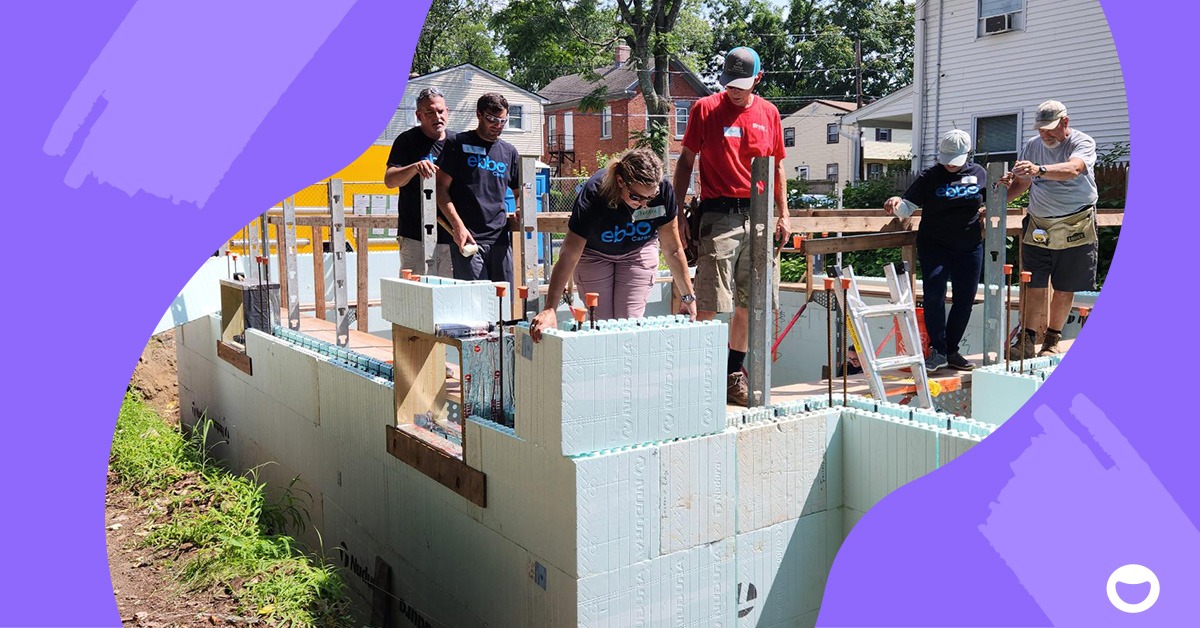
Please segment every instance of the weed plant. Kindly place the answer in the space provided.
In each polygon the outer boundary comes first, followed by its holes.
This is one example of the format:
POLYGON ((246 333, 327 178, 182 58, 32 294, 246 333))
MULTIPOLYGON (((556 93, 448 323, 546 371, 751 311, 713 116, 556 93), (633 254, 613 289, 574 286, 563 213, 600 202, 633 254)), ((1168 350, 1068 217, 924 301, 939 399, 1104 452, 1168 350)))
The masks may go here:
POLYGON ((239 604, 239 612, 255 615, 275 624, 294 626, 349 626, 351 621, 343 580, 332 565, 307 558, 286 533, 302 531, 308 516, 294 480, 277 501, 267 501, 255 470, 246 477, 230 474, 207 457, 211 424, 202 419, 188 439, 158 416, 134 394, 127 395, 122 405, 113 439, 110 467, 123 486, 132 491, 149 509, 156 522, 144 542, 157 549, 174 549, 184 559, 175 571, 181 583, 195 590, 224 588, 230 591, 239 604))

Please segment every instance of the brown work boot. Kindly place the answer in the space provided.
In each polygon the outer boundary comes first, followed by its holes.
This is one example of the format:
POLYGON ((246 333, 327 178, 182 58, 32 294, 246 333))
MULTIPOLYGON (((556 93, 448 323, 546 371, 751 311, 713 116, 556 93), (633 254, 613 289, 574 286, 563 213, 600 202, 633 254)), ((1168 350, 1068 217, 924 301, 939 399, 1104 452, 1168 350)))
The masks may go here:
POLYGON ((1061 332, 1057 332, 1052 330, 1047 330, 1045 334, 1045 339, 1037 356, 1048 356, 1060 354, 1058 343, 1061 338, 1061 332))
POLYGON ((1023 329, 1019 334, 1017 340, 1008 350, 1008 356, 1010 360, 1020 360, 1033 358, 1037 354, 1036 337, 1023 329))
POLYGON ((748 385, 746 375, 740 370, 736 372, 729 374, 727 380, 727 404, 744 407, 748 407, 748 385))

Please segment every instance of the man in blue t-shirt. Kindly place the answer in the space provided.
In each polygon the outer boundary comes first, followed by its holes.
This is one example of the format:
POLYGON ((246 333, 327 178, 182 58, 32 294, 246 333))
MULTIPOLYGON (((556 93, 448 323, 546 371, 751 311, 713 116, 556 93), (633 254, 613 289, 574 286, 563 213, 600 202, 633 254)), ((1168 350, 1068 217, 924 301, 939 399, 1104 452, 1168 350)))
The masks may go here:
POLYGON ((455 279, 512 282, 511 242, 506 231, 507 216, 505 199, 508 189, 517 190, 519 186, 519 156, 514 146, 499 138, 508 122, 508 101, 499 93, 486 93, 477 102, 477 129, 458 133, 455 138, 447 141, 437 162, 437 197, 439 207, 451 228, 451 233, 439 231, 439 240, 451 245, 451 259, 455 279), (470 251, 466 245, 478 245, 478 251, 470 251))
MULTIPOLYGON (((387 160, 384 182, 388 188, 399 188, 398 227, 401 266, 420 274, 426 274, 424 255, 421 207, 421 179, 433 179, 437 170, 435 163, 447 140, 454 137, 454 133, 446 130, 448 113, 443 93, 436 86, 421 90, 415 102, 418 125, 398 135, 393 144, 387 160)), ((435 247, 433 274, 447 277, 451 276, 449 245, 440 244, 435 247)), ((444 231, 438 226, 436 231, 444 231)))

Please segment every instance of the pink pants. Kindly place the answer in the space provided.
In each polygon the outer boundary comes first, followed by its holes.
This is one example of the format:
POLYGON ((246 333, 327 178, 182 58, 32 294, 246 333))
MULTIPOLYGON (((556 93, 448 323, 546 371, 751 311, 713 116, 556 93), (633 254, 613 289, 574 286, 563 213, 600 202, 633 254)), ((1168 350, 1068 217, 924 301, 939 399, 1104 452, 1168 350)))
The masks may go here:
POLYGON ((585 248, 576 267, 575 280, 580 297, 589 292, 599 293, 599 303, 596 309, 596 318, 600 320, 619 318, 640 318, 644 314, 648 295, 657 274, 659 259, 659 247, 657 237, 637 250, 618 256, 607 255, 585 248))

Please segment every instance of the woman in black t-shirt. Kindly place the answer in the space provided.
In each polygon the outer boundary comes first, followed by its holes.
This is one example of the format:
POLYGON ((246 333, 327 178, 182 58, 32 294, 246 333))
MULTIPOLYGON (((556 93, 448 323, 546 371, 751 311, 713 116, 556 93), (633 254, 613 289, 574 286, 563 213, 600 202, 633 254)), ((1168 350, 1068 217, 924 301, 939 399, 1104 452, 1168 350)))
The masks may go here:
POLYGON ((574 274, 579 293, 596 292, 600 297, 595 314, 598 319, 639 318, 644 314, 647 297, 657 274, 660 242, 674 281, 682 297, 680 313, 695 317, 694 293, 675 219, 676 207, 673 188, 664 178, 661 161, 651 150, 640 148, 629 150, 613 158, 606 168, 595 173, 578 192, 568 224, 568 232, 550 279, 547 306, 531 323, 531 335, 535 341, 540 339, 540 329, 557 325, 557 295, 562 294, 569 276, 574 274))
POLYGON ((986 171, 977 164, 967 161, 971 148, 970 135, 957 129, 946 133, 939 142, 938 163, 921 173, 901 197, 890 197, 884 204, 884 211, 907 217, 918 207, 922 210, 917 239, 918 256, 923 278, 924 319, 932 350, 924 365, 930 372, 946 366, 959 370, 970 370, 975 367, 961 355, 959 344, 965 332, 979 284, 983 257, 982 218, 987 179, 986 171), (945 308, 945 295, 948 281, 952 286, 952 304, 948 317, 945 308))

